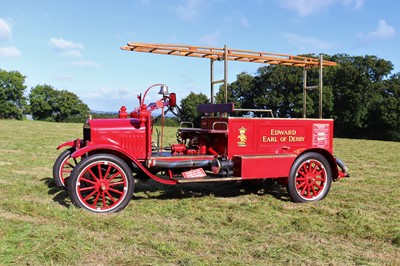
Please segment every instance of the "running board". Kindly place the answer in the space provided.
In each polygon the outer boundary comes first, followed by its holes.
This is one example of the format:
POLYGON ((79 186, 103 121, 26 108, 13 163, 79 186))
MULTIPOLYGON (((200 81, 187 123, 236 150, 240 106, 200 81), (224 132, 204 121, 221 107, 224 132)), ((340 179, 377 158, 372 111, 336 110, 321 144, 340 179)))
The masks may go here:
POLYGON ((204 177, 202 178, 194 178, 176 179, 172 179, 174 180, 181 184, 190 183, 210 182, 215 182, 234 181, 239 181, 243 179, 240 177, 204 177))

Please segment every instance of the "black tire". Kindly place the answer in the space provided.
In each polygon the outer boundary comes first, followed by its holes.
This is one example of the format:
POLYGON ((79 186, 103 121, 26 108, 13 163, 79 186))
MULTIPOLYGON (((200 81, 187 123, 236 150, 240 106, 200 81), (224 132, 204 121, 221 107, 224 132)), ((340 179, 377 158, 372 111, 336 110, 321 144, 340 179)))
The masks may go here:
POLYGON ((128 205, 132 197, 134 189, 134 179, 131 170, 124 161, 114 155, 106 154, 97 154, 84 158, 74 169, 68 181, 68 190, 72 203, 76 206, 97 213, 111 213, 120 211, 128 205))
POLYGON ((294 202, 313 202, 321 200, 326 197, 329 192, 332 181, 332 171, 330 165, 324 156, 315 152, 310 152, 302 155, 296 159, 290 171, 287 187, 289 195, 294 202))
POLYGON ((66 181, 69 177, 73 169, 75 168, 79 161, 79 159, 75 159, 70 157, 70 156, 74 151, 73 147, 69 149, 65 150, 58 156, 53 166, 53 178, 54 182, 57 187, 62 187, 66 188, 66 181))

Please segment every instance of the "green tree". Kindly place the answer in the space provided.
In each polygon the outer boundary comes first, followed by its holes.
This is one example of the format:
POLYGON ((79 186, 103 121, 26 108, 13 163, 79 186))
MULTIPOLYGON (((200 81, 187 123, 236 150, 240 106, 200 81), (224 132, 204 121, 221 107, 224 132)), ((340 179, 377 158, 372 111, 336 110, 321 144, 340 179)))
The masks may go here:
POLYGON ((370 115, 372 111, 376 109, 382 98, 379 88, 381 87, 385 78, 389 75, 393 68, 392 62, 380 59, 375 56, 351 56, 344 54, 339 54, 331 57, 330 59, 337 62, 338 66, 329 70, 324 80, 332 87, 334 100, 333 112, 335 120, 335 134, 340 137, 361 138, 368 138, 370 129, 369 126, 371 123, 370 119, 376 119, 370 115))
MULTIPOLYGON (((247 102, 251 97, 251 92, 254 86, 254 77, 247 73, 243 72, 239 74, 238 73, 236 81, 232 82, 233 83, 228 84, 228 88, 227 92, 228 96, 228 102, 233 102, 236 108, 241 108, 244 104, 245 106, 247 102)), ((220 86, 218 93, 216 95, 216 103, 225 103, 225 93, 224 86, 220 86)))
POLYGON ((85 118, 89 113, 89 107, 81 101, 77 95, 71 92, 64 90, 59 91, 57 99, 57 108, 58 106, 56 117, 56 121, 63 122, 79 122, 85 119, 85 118))
POLYGON ((181 121, 190 121, 194 123, 195 127, 199 127, 200 125, 200 119, 202 114, 200 114, 197 110, 197 105, 202 104, 211 103, 206 95, 202 93, 198 94, 191 92, 189 95, 181 100, 180 111, 180 117, 181 121))
POLYGON ((0 69, 0 119, 22 119, 23 114, 26 109, 26 98, 24 97, 24 93, 26 86, 24 85, 26 77, 17 71, 6 71, 0 69))
POLYGON ((368 116, 368 137, 373 139, 388 140, 400 141, 400 73, 391 76, 388 80, 384 80, 379 86, 378 91, 379 95, 378 100, 374 103, 374 107, 370 109, 368 116))
POLYGON ((62 122, 78 122, 83 121, 85 116, 88 114, 89 110, 88 106, 82 102, 76 94, 63 90, 62 91, 56 90, 51 86, 47 85, 38 85, 32 89, 29 96, 31 113, 34 119, 39 120, 62 122))
POLYGON ((32 89, 29 95, 30 109, 33 119, 38 120, 55 121, 54 115, 57 108, 57 104, 56 100, 57 96, 57 91, 52 87, 48 85, 38 85, 32 89))

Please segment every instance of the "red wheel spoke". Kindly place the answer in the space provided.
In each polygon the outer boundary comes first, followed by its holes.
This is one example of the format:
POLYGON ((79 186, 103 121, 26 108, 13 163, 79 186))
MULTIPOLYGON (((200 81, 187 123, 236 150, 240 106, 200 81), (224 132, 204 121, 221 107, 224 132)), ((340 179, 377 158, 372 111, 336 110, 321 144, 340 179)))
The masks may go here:
POLYGON ((109 178, 109 182, 110 182, 116 177, 121 174, 118 170, 117 173, 116 173, 109 178))
POLYGON ((111 200, 112 201, 114 202, 112 203, 116 203, 116 201, 111 194, 107 191, 106 192, 107 195, 111 200))
POLYGON ((303 196, 305 193, 306 188, 307 190, 308 184, 305 184, 305 185, 302 190, 301 193, 303 196))
POLYGON ((313 174, 316 176, 320 176, 323 172, 324 174, 324 170, 323 169, 321 170, 316 173, 313 174))
POLYGON ((311 186, 311 188, 313 195, 311 196, 315 197, 317 193, 315 190, 315 187, 313 186, 311 186))
POLYGON ((104 179, 108 179, 107 178, 109 174, 111 169, 111 165, 109 165, 107 170, 104 176, 104 179))
POLYGON ((311 195, 311 185, 308 185, 307 193, 307 197, 309 198, 313 197, 311 195))
POLYGON ((325 178, 323 177, 319 178, 315 178, 315 181, 325 181, 325 178))
POLYGON ((83 176, 80 180, 91 184, 94 185, 97 183, 93 181, 85 178, 83 176))
POLYGON ((318 183, 314 183, 314 185, 320 190, 318 191, 322 190, 323 186, 324 185, 319 185, 318 183))
POLYGON ((67 169, 63 169, 62 172, 65 173, 71 173, 72 171, 67 169))
POLYGON ((101 194, 102 198, 103 207, 104 209, 107 205, 105 196, 105 192, 103 191, 101 194))
POLYGON ((310 163, 311 173, 314 174, 315 174, 318 169, 319 169, 319 165, 318 164, 314 162, 314 163, 312 166, 310 163))
POLYGON ((101 164, 98 164, 99 179, 100 180, 102 180, 103 179, 102 174, 101 164))
POLYGON ((296 189, 300 189, 302 187, 306 184, 305 182, 301 182, 300 184, 296 186, 296 189))
POLYGON ((94 179, 96 181, 98 181, 99 180, 95 174, 90 170, 92 169, 88 169, 88 171, 94 179))
POLYGON ((100 194, 100 192, 97 192, 96 198, 95 199, 92 205, 94 206, 92 207, 96 207, 96 205, 97 205, 100 194))
MULTIPOLYGON (((308 166, 307 168, 308 164, 306 163, 302 165, 300 169, 300 170, 303 169, 302 173, 307 174, 309 171, 308 166)), ((300 171, 299 171, 300 173, 302 172, 300 171)))
POLYGON ((122 191, 111 188, 109 188, 109 191, 116 193, 120 195, 123 195, 125 193, 123 192, 122 191))
POLYGON ((89 187, 87 187, 81 188, 79 190, 80 192, 87 191, 95 189, 95 187, 93 186, 89 187))
POLYGON ((306 174, 300 171, 298 171, 297 174, 302 176, 303 178, 307 175, 306 174))
POLYGON ((109 186, 123 185, 126 183, 123 181, 120 182, 110 183, 109 186))
POLYGON ((94 191, 84 198, 83 200, 86 201, 91 197, 97 192, 95 189, 94 191))

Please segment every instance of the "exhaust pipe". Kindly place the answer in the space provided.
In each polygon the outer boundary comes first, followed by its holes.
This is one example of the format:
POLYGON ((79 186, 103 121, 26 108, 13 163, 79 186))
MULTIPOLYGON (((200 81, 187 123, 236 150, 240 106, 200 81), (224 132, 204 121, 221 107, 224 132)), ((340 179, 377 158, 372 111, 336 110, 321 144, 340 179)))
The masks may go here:
POLYGON ((195 160, 177 161, 173 162, 161 160, 155 160, 153 159, 148 161, 148 166, 149 168, 153 167, 158 168, 167 168, 171 169, 184 168, 209 168, 211 164, 211 160, 195 160))
POLYGON ((345 177, 350 177, 350 174, 348 172, 348 167, 344 164, 345 163, 338 158, 335 158, 336 162, 336 163, 340 169, 340 170, 339 174, 338 179, 345 177))

